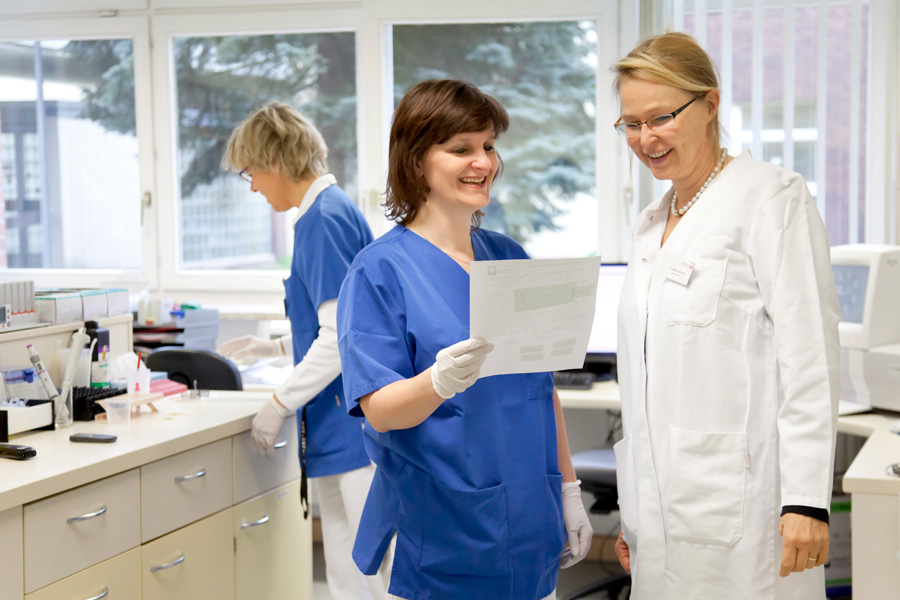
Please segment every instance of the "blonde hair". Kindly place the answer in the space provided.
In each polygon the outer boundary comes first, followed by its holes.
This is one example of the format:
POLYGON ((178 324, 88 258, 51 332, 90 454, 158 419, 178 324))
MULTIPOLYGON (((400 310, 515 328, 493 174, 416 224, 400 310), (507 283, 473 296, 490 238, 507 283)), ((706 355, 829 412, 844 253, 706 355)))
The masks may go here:
MULTIPOLYGON (((704 95, 713 90, 718 90, 718 78, 716 66, 704 49, 688 34, 677 32, 670 32, 643 39, 629 54, 614 65, 612 69, 616 74, 614 85, 617 93, 624 79, 633 78, 673 87, 686 91, 696 96, 704 95)), ((715 148, 719 148, 722 135, 721 126, 717 118, 710 122, 709 136, 715 148)))
POLYGON ((321 134, 304 116, 291 106, 280 102, 269 102, 238 125, 231 134, 221 164, 224 169, 238 172, 246 168, 252 171, 279 171, 295 181, 322 175, 327 172, 327 147, 321 134))

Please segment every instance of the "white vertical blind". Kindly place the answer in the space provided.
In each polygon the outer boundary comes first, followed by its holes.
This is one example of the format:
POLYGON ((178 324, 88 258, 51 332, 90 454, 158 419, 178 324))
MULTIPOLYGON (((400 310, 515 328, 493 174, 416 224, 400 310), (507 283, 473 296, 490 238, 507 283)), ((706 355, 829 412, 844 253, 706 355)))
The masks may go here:
POLYGON ((855 0, 852 5, 850 63, 850 103, 849 126, 850 141, 849 156, 848 225, 849 243, 859 243, 859 195, 860 121, 860 83, 861 33, 861 0, 855 0))
POLYGON ((695 37, 699 44, 704 47, 708 47, 707 40, 707 16, 708 8, 706 0, 696 0, 695 5, 695 37))
POLYGON ((764 0, 753 0, 752 31, 751 80, 751 127, 752 133, 751 152, 754 157, 760 160, 763 158, 762 133, 763 123, 763 109, 764 97, 763 92, 764 78, 764 0))
POLYGON ((783 34, 784 40, 783 93, 783 128, 785 132, 783 146, 783 166, 789 170, 794 170, 794 136, 787 133, 794 131, 795 103, 795 86, 796 64, 795 39, 796 9, 794 0, 786 0, 785 7, 784 30, 783 34))
POLYGON ((896 240, 896 232, 879 224, 893 214, 900 191, 890 173, 896 170, 895 154, 900 146, 896 119, 885 114, 895 114, 900 90, 896 29, 900 19, 900 3, 869 0, 661 0, 671 12, 676 29, 681 22, 700 44, 711 50, 718 63, 721 87, 720 119, 728 135, 730 154, 748 147, 755 158, 774 161, 805 176, 834 244, 896 240), (888 129, 880 132, 879 123, 888 129))
POLYGON ((827 137, 826 133, 827 113, 827 72, 828 58, 827 54, 828 42, 827 36, 828 14, 828 0, 819 0, 817 20, 817 63, 816 118, 815 122, 818 132, 815 157, 816 165, 815 171, 818 184, 816 201, 819 212, 827 222, 828 218, 826 208, 827 187, 825 183, 827 174, 827 137))
POLYGON ((722 0, 722 19, 721 34, 722 54, 719 66, 721 78, 720 84, 721 88, 720 120, 727 131, 731 132, 731 142, 728 146, 730 154, 735 155, 740 151, 740 129, 731 126, 731 120, 733 100, 733 11, 732 0, 722 0))

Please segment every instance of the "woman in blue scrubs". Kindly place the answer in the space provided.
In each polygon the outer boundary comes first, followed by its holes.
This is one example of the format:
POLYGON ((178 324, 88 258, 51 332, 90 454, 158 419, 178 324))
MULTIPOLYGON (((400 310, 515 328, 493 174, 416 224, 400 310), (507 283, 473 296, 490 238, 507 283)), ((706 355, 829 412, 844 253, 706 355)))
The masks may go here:
POLYGON ((386 208, 397 226, 363 250, 351 265, 338 300, 338 329, 345 393, 351 415, 366 417, 365 448, 377 467, 352 554, 363 573, 389 575, 389 597, 409 600, 445 598, 531 600, 554 598, 558 569, 576 563, 586 555, 592 535, 572 467, 559 400, 549 373, 479 377, 479 369, 492 345, 469 337, 469 265, 474 260, 528 259, 522 247, 508 236, 479 229, 480 211, 490 202, 490 188, 501 167, 494 139, 508 128, 508 115, 499 103, 464 81, 425 81, 413 87, 400 102, 392 123, 386 208))
POLYGON ((344 405, 336 326, 337 297, 343 278, 356 253, 372 240, 371 230, 360 211, 326 170, 327 147, 319 131, 295 109, 283 103, 271 102, 252 114, 232 132, 223 161, 225 168, 237 171, 251 184, 251 190, 263 194, 276 213, 294 209, 294 249, 289 277, 284 281, 286 312, 291 324, 291 335, 269 341, 250 335, 226 342, 219 349, 220 354, 236 359, 293 354, 295 369, 252 420, 252 444, 262 452, 271 452, 286 418, 296 413, 301 441, 301 497, 305 507, 307 477, 317 487, 329 592, 334 600, 356 600, 370 593, 374 600, 380 600, 385 594, 382 581, 375 577, 362 578, 351 562, 352 545, 374 469, 363 447, 362 431, 357 421, 348 417, 344 405))

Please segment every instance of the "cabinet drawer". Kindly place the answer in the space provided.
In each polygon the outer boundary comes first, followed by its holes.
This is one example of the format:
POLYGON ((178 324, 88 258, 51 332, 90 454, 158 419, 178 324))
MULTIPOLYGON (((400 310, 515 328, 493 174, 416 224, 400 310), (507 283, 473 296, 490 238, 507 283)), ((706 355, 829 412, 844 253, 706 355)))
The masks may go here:
POLYGON ((292 598, 296 600, 307 600, 312 597, 312 573, 311 528, 309 520, 304 520, 299 499, 300 482, 295 481, 287 485, 234 507, 236 600, 255 600, 259 598, 292 598))
POLYGON ((140 545, 140 484, 139 473, 136 469, 24 506, 25 592, 30 593, 71 574, 140 545))
POLYGON ((17 506, 0 512, 0 538, 3 550, 3 556, 0 562, 0 600, 21 600, 24 594, 23 583, 23 539, 22 535, 23 527, 22 506, 17 506))
POLYGON ((262 454, 252 446, 250 431, 234 437, 234 502, 239 503, 268 491, 300 477, 299 449, 296 418, 289 418, 284 423, 276 438, 276 449, 262 454))
POLYGON ((228 509, 145 545, 142 548, 142 600, 172 600, 227 599, 234 598, 234 566, 233 509, 228 509))
POLYGON ((141 548, 135 548, 113 558, 75 574, 26 596, 24 600, 141 600, 141 548))
POLYGON ((142 540, 146 542, 232 505, 232 460, 231 439, 229 438, 176 455, 141 467, 141 514, 140 519, 142 540))

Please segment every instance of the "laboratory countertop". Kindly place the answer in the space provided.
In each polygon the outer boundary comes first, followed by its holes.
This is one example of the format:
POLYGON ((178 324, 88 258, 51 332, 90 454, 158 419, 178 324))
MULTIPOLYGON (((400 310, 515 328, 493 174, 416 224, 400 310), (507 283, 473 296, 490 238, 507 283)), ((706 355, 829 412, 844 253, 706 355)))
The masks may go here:
POLYGON ((839 431, 865 437, 866 441, 844 475, 842 485, 845 492, 886 495, 900 495, 900 477, 888 474, 887 470, 891 464, 900 462, 900 435, 889 430, 890 425, 897 421, 897 414, 887 415, 877 413, 867 413, 839 418, 839 431))
MULTIPOLYGON (((213 392, 212 398, 199 400, 168 398, 155 403, 160 412, 145 411, 133 416, 130 429, 111 431, 119 437, 113 444, 75 443, 68 441, 71 433, 107 433, 106 421, 77 422, 70 428, 53 431, 36 431, 14 436, 9 442, 35 447, 38 456, 24 461, 0 460, 0 511, 58 493, 157 460, 249 430, 252 418, 271 393, 271 386, 261 386, 242 392, 213 392)), ((842 480, 844 490, 853 493, 900 494, 900 478, 888 475, 886 469, 891 463, 900 461, 900 436, 888 430, 896 420, 896 415, 866 413, 839 417, 838 431, 868 438, 842 480)), ((609 410, 620 409, 618 385, 612 381, 595 383, 591 390, 558 390, 563 408, 609 410)))
POLYGON ((38 453, 34 458, 23 460, 0 460, 0 511, 30 502, 203 445, 250 430, 252 418, 270 395, 251 392, 212 392, 212 398, 194 401, 186 399, 167 398, 154 403, 160 412, 150 412, 147 407, 132 416, 130 429, 108 431, 106 421, 77 422, 71 427, 53 431, 33 431, 11 437, 10 442, 34 447, 38 453), (113 433, 119 437, 114 443, 76 443, 68 441, 72 433, 113 433))

